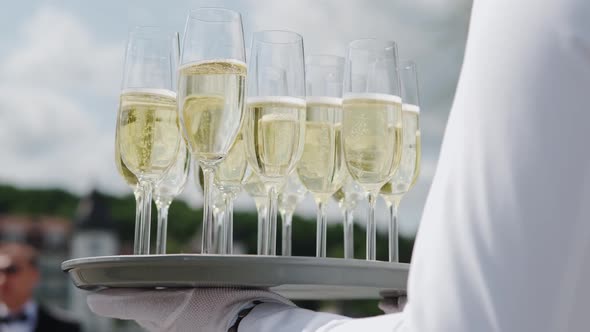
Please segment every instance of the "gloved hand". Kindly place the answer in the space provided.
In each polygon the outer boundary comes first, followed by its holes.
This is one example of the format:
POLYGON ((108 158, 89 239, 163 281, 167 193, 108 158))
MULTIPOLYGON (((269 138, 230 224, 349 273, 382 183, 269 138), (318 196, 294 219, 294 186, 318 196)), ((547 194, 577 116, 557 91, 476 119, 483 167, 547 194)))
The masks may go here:
POLYGON ((294 306, 292 302, 274 293, 268 291, 225 288, 194 288, 190 289, 109 289, 90 294, 87 299, 88 305, 93 312, 101 316, 130 320, 134 320, 149 331, 170 332, 200 331, 205 332, 225 332, 232 326, 241 310, 250 306, 255 301, 270 303, 280 303, 294 306))

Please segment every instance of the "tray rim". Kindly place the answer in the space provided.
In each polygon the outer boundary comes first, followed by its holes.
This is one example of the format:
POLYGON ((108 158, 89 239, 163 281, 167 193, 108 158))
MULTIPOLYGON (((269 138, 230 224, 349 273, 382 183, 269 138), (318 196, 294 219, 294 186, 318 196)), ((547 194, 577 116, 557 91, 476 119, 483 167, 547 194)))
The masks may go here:
POLYGON ((369 261, 362 259, 322 258, 303 256, 218 255, 201 254, 169 254, 165 255, 119 255, 76 258, 62 262, 61 267, 78 289, 95 290, 109 288, 153 288, 166 287, 179 288, 202 287, 230 287, 268 289, 292 299, 326 300, 363 299, 377 299, 381 297, 390 297, 394 294, 402 295, 406 293, 410 263, 393 263, 385 261, 369 261), (181 267, 178 271, 182 271, 177 279, 167 277, 164 271, 150 281, 137 276, 150 268, 152 262, 157 271, 171 267, 181 267), (237 280, 229 270, 234 269, 246 277, 242 280, 237 280), (200 268, 209 268, 209 274, 200 274, 200 268), (272 273, 260 272, 269 267, 274 269, 272 273), (139 274, 131 270, 135 264, 139 267, 139 274), (375 271, 374 278, 367 276, 371 271, 375 271))
POLYGON ((308 265, 313 265, 320 264, 326 266, 342 266, 347 263, 348 267, 369 268, 380 268, 398 270, 409 270, 410 263, 397 263, 382 261, 370 261, 362 259, 349 259, 326 257, 328 258, 322 258, 306 256, 276 256, 254 255, 226 255, 204 254, 166 254, 164 255, 119 255, 97 256, 76 258, 67 260, 61 263, 61 267, 62 271, 67 272, 72 269, 88 265, 115 264, 125 265, 130 263, 135 264, 143 264, 151 261, 160 262, 163 258, 171 262, 166 263, 176 263, 180 261, 197 261, 201 262, 207 260, 216 261, 220 258, 234 261, 239 260, 253 259, 258 260, 266 260, 270 263, 274 262, 281 263, 308 265))

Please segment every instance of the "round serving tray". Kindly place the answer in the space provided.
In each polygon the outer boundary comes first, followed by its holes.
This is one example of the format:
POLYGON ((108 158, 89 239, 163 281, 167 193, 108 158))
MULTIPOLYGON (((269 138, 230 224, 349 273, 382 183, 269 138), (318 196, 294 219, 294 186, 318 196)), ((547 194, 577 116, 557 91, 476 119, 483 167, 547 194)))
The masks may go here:
POLYGON ((62 270, 68 273, 76 286, 83 289, 93 289, 119 287, 138 288, 173 287, 232 287, 269 289, 291 299, 323 300, 328 299, 376 299, 393 294, 405 294, 409 264, 334 258, 232 255, 174 254, 166 255, 103 256, 68 260, 62 263, 62 270))

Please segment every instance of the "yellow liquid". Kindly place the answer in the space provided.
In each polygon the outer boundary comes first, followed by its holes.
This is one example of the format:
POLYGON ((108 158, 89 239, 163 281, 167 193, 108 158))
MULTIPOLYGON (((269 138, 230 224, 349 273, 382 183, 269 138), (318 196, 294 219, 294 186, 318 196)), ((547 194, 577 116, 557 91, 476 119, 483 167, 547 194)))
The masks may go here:
POLYGON ((115 164, 118 172, 124 180, 130 187, 134 188, 137 184, 137 179, 135 175, 131 172, 123 162, 121 156, 119 147, 118 134, 118 130, 116 130, 115 145, 115 164))
POLYGON ((301 156, 303 150, 305 130, 305 102, 301 99, 285 97, 274 97, 266 99, 257 99, 248 103, 245 127, 246 139, 246 152, 250 166, 259 174, 265 178, 282 178, 287 176, 295 167, 301 156))
POLYGON ((401 158, 402 136, 402 123, 401 100, 395 96, 371 94, 363 94, 343 99, 343 135, 345 158, 349 172, 353 179, 366 190, 377 190, 391 178, 399 164, 401 158))
POLYGON ((257 206, 261 205, 266 203, 267 197, 267 192, 264 184, 261 179, 256 173, 252 172, 246 181, 243 185, 244 190, 255 200, 257 206))
POLYGON ((123 163, 137 178, 156 179, 160 178, 176 159, 181 137, 178 125, 178 118, 176 108, 176 100, 173 93, 165 90, 160 91, 156 90, 139 90, 125 92, 121 95, 118 128, 119 147, 123 163))
POLYGON ((416 183, 419 177, 421 168, 421 134, 419 130, 416 134, 416 157, 415 170, 414 175, 412 181, 408 190, 412 188, 416 183))
POLYGON ((232 60, 215 61, 192 63, 185 65, 179 69, 179 104, 182 127, 191 152, 196 159, 205 164, 216 164, 226 156, 233 144, 242 122, 246 71, 246 66, 243 62, 232 60))
POLYGON ((303 154, 297 166, 297 170, 301 181, 308 190, 313 193, 316 198, 324 200, 328 198, 340 187, 341 187, 346 175, 342 144, 342 126, 339 121, 341 118, 341 106, 335 105, 308 103, 307 108, 307 117, 305 135, 305 142, 303 154), (311 121, 310 119, 320 119, 320 121, 311 121), (321 121, 322 120, 333 120, 331 121, 321 121))
POLYGON ((404 104, 403 117, 403 127, 404 131, 403 136, 401 163, 391 180, 382 187, 381 194, 385 196, 398 195, 402 195, 411 189, 415 182, 418 176, 420 168, 420 151, 421 147, 419 125, 419 113, 415 111, 407 111, 404 104))
POLYGON ((215 173, 215 182, 221 192, 230 191, 237 191, 241 186, 245 176, 247 167, 247 161, 244 149, 244 142, 242 134, 238 134, 232 147, 224 160, 219 164, 215 173))

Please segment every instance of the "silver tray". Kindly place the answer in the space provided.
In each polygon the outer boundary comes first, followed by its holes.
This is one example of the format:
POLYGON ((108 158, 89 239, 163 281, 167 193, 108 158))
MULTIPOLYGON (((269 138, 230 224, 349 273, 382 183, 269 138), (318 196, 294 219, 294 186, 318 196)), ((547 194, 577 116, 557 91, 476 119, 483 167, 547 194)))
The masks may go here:
POLYGON ((378 299, 384 296, 395 296, 399 294, 405 294, 409 264, 359 260, 347 260, 336 258, 294 257, 241 255, 230 256, 191 254, 175 254, 169 255, 106 256, 74 259, 63 262, 61 267, 63 271, 68 273, 75 285, 80 288, 89 290, 118 287, 143 288, 168 287, 232 287, 269 289, 291 299, 321 300, 334 299, 378 299))

